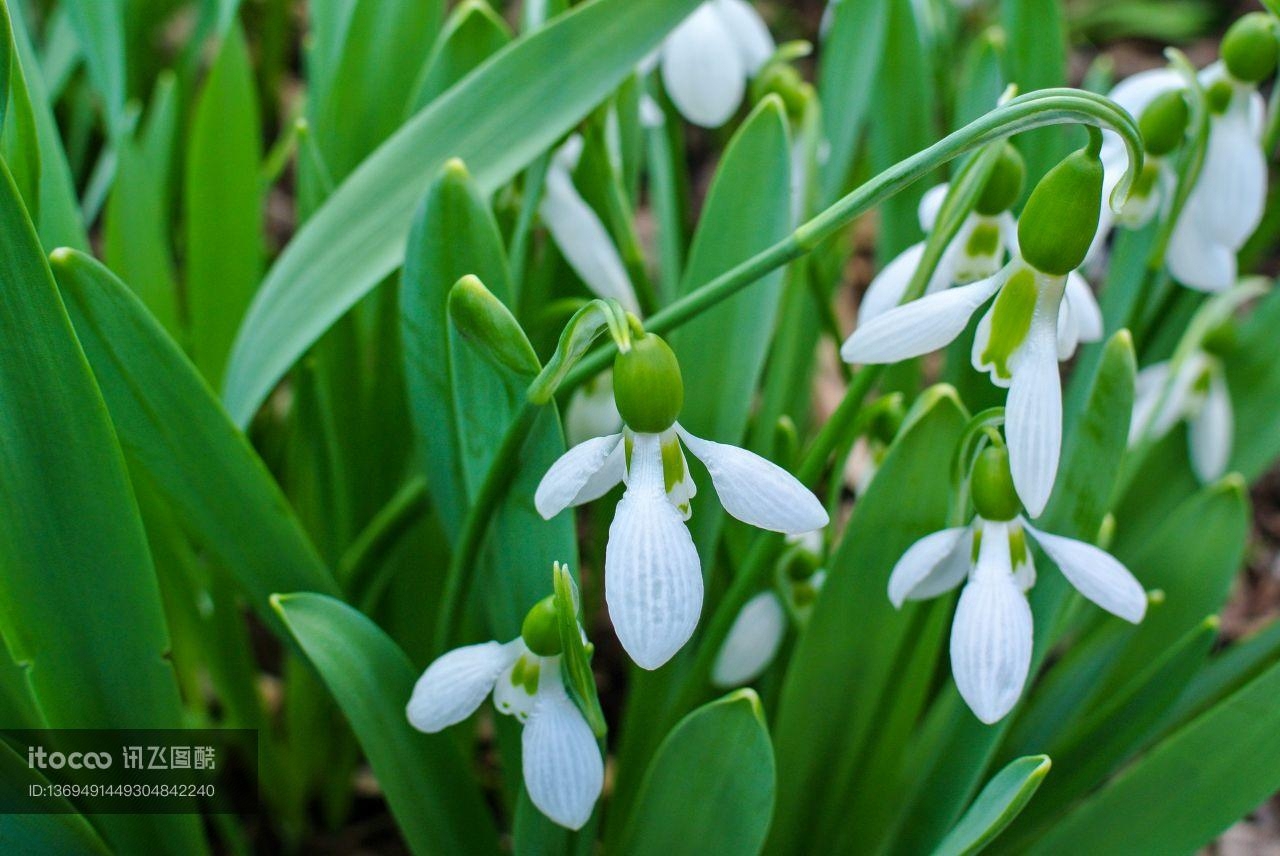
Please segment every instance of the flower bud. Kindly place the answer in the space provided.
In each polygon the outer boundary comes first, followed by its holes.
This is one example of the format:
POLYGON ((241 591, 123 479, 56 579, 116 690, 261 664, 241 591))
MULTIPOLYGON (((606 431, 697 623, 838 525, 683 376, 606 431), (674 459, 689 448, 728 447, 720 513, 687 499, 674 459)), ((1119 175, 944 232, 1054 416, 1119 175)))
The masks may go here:
POLYGON ((629 350, 619 353, 614 362, 614 389, 615 401, 624 421, 633 431, 657 434, 669 429, 677 419, 683 404, 683 386, 679 363, 674 353, 664 340, 652 333, 633 340, 629 350))
POLYGON ((781 61, 772 61, 759 72, 751 83, 753 100, 757 103, 773 93, 780 97, 789 119, 797 124, 802 120, 808 105, 814 96, 813 88, 792 65, 781 61))
POLYGON ((975 205, 976 212, 985 216, 994 216, 1010 209, 1021 196, 1026 176, 1025 162, 1016 148, 1005 141, 998 159, 975 205))
POLYGON ((1023 258, 1040 272, 1063 277, 1080 266, 1088 252, 1098 227, 1101 204, 1104 172, 1099 155, 1099 143, 1092 141, 1090 145, 1071 154, 1047 173, 1032 192, 1019 220, 1018 236, 1023 258))
POLYGON ((1221 56, 1230 74, 1239 81, 1256 84, 1269 77, 1274 73, 1277 63, 1277 41, 1274 22, 1268 14, 1256 12, 1244 16, 1229 28, 1221 44, 1221 56))
POLYGON ((1157 96, 1143 112, 1139 120, 1139 128, 1147 152, 1158 157, 1166 155, 1182 144, 1189 121, 1189 109, 1182 90, 1169 90, 1157 96))
POLYGON ((561 653, 562 647, 554 596, 550 596, 538 602, 527 614, 522 624, 521 635, 524 642, 530 651, 541 657, 551 657, 561 653))
POLYGON ((1021 508, 1012 479, 1008 451, 1003 447, 989 446, 980 455, 974 465, 971 476, 970 489, 973 502, 979 516, 989 521, 1008 521, 1017 516, 1021 508))
POLYGON ((447 300, 448 311, 453 324, 461 335, 474 344, 484 357, 497 366, 509 370, 522 377, 533 377, 542 369, 533 348, 520 325, 507 307, 474 276, 468 274, 458 281, 450 291, 447 300))

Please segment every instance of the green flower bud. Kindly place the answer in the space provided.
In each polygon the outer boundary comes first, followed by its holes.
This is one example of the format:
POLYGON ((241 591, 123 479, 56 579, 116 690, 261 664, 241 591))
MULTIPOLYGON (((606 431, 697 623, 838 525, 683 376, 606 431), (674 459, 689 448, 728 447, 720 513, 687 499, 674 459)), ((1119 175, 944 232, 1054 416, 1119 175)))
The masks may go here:
POLYGON ((562 644, 559 632, 558 616, 553 596, 549 596, 536 604, 527 614, 522 624, 521 635, 524 642, 531 652, 542 657, 550 657, 562 653, 562 644))
POLYGON ((1248 83, 1258 83, 1272 75, 1276 68, 1278 47, 1274 23, 1268 14, 1256 12, 1244 16, 1229 28, 1221 44, 1221 56, 1230 74, 1238 80, 1248 83))
POLYGON ((970 485, 971 495, 978 515, 987 520, 996 521, 1010 521, 1020 513, 1021 508, 1012 479, 1008 453, 1004 447, 988 446, 974 463, 970 485))
POLYGON ((657 434, 671 427, 677 419, 683 404, 683 384, 678 360, 666 342, 653 333, 632 340, 631 350, 619 353, 614 362, 614 386, 615 402, 624 421, 633 431, 657 434))
POLYGON ((1093 241, 1098 225, 1102 199, 1103 168, 1099 155, 1099 143, 1092 141, 1088 147, 1074 152, 1049 171, 1034 189, 1019 219, 1018 234, 1023 258, 1040 272, 1064 277, 1082 263, 1093 241))
POLYGON ((751 83, 753 103, 758 103, 771 94, 776 94, 782 101, 789 119, 796 124, 801 121, 814 94, 813 88, 792 65, 778 60, 765 65, 751 83))
POLYGON ((1011 208, 1021 196, 1026 176, 1025 163, 1022 156, 1014 146, 1006 142, 980 196, 975 205, 976 212, 985 216, 994 216, 1011 208))
POLYGON ((520 325, 507 307, 474 276, 468 274, 458 281, 449 292, 446 305, 453 324, 463 337, 474 344, 481 354, 493 364, 523 377, 531 377, 537 375, 541 367, 533 348, 520 325))
POLYGON ((1157 157, 1166 155, 1182 144, 1189 121, 1189 108, 1182 90, 1170 90, 1156 97, 1142 114, 1139 120, 1139 127, 1147 152, 1157 157))

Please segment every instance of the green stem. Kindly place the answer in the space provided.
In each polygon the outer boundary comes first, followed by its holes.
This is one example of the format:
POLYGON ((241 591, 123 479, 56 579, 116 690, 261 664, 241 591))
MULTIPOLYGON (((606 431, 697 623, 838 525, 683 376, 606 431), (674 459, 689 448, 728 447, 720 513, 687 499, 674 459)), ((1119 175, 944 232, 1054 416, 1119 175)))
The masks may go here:
POLYGON ((451 557, 436 627, 435 656, 445 653, 454 637, 476 572, 476 561, 488 530, 489 523, 517 468, 520 454, 534 423, 542 411, 540 406, 526 401, 506 432, 480 489, 465 519, 462 531, 451 557))

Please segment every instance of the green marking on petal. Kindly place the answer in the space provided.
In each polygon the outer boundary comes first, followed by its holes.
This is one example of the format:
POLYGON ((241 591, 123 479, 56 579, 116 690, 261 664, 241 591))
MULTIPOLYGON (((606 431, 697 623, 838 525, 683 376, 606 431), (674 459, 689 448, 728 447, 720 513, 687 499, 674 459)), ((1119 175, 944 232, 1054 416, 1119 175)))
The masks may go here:
POLYGON ((983 529, 975 527, 972 538, 971 547, 971 552, 970 561, 971 565, 976 563, 979 555, 983 533, 983 529))
POLYGON ((981 222, 974 227, 965 246, 965 253, 972 258, 988 258, 995 255, 999 249, 1000 235, 998 226, 990 222, 981 222))
POLYGON ((676 486, 684 481, 686 474, 685 463, 678 440, 673 437, 669 440, 662 443, 661 448, 665 491, 670 494, 676 486))
POLYGON ((1020 566, 1027 563, 1029 559, 1028 548, 1025 533, 1021 526, 1009 526, 1008 533, 1010 553, 1012 565, 1015 570, 1020 566))
POLYGON ((540 673, 540 665, 536 662, 528 662, 523 672, 523 687, 526 693, 531 696, 536 694, 540 673))
POLYGON ((1022 268, 1012 275, 1000 291, 993 307, 989 338, 981 357, 983 364, 992 366, 997 376, 1003 379, 1011 379, 1009 364, 1012 355, 1025 340, 1030 330, 1038 293, 1037 285, 1034 273, 1029 268, 1022 268))

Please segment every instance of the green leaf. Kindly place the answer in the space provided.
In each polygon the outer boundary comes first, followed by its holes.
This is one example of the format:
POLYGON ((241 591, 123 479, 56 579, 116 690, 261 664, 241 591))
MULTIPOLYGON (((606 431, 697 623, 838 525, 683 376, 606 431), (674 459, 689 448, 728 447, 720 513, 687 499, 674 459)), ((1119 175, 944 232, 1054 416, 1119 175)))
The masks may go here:
POLYGON ((262 217, 262 190, 258 177, 261 129, 252 69, 244 36, 239 26, 231 26, 197 101, 185 164, 186 289, 191 349, 195 363, 213 385, 220 382, 234 335, 258 284, 263 254, 262 217))
POLYGON ((225 570, 232 574, 254 608, 268 621, 275 621, 266 598, 274 592, 304 590, 336 594, 338 590, 275 483, 246 439, 230 422, 201 376, 128 288, 91 257, 66 249, 54 252, 52 265, 76 330, 105 399, 131 468, 144 474, 174 510, 190 536, 225 570))
POLYGON ((33 785, 47 788, 51 783, 39 770, 31 768, 25 758, 20 757, 8 743, 0 740, 0 806, 7 807, 1 827, 3 843, 9 852, 40 854, 107 854, 111 852, 83 815, 79 814, 65 797, 49 797, 41 802, 50 809, 57 807, 59 813, 27 814, 12 813, 9 806, 28 802, 28 788, 33 785))
POLYGON ((448 157, 461 156, 469 165, 482 192, 492 194, 586 115, 696 6, 699 0, 592 0, 511 45, 411 119, 355 171, 296 236, 269 273, 239 333, 225 384, 225 398, 235 421, 245 425, 277 380, 340 316, 403 261, 410 221, 424 192, 448 157), (576 45, 574 63, 562 61, 566 44, 576 45))
POLYGON ((934 856, 966 856, 977 853, 998 836, 1029 802, 1050 770, 1051 762, 1047 755, 1020 757, 1000 771, 985 787, 965 815, 933 852, 934 856))
POLYGON ((450 14, 423 69, 409 104, 409 113, 414 114, 438 97, 510 42, 512 35, 504 20, 483 0, 464 0, 450 14))
POLYGON ((179 117, 175 77, 167 74, 156 81, 145 131, 119 142, 117 177, 107 204, 103 240, 103 259, 126 282, 137 288, 139 296, 150 312, 172 336, 178 337, 178 298, 175 267, 170 248, 171 221, 170 204, 173 176, 173 152, 179 117))
POLYGON ((304 593, 275 595, 271 603, 346 716, 367 757, 401 833, 415 853, 488 853, 497 851, 496 833, 477 787, 453 739, 448 734, 421 734, 411 727, 404 712, 417 677, 407 657, 372 621, 351 607, 323 595, 304 593))
POLYGON ((825 138, 831 145, 823 176, 823 199, 830 202, 843 195, 869 114, 875 87, 871 84, 880 65, 886 44, 885 33, 889 4, 880 0, 843 0, 831 6, 833 20, 822 45, 822 61, 819 66, 818 89, 825 138))
MULTIPOLYGON (((16 344, 0 355, 0 410, 6 414, 6 435, 0 463, 0 500, 10 517, 0 534, 0 625, 8 652, 24 668, 40 713, 50 728, 177 728, 182 720, 174 674, 163 656, 169 644, 154 573, 133 493, 108 415, 62 305, 43 252, 6 167, 0 165, 0 279, 8 284, 0 321, 0 340, 16 344)), ((194 816, 111 815, 100 823, 113 846, 126 851, 142 849, 203 853, 198 820, 194 816)))
POLYGON ((29 211, 35 213, 33 219, 38 219, 39 202, 40 152, 34 110, 21 61, 16 50, 12 25, 6 4, 0 4, 0 64, 4 70, 4 77, 0 84, 0 101, 5 101, 0 123, 3 127, 3 136, 0 142, 4 156, 29 211))
POLYGON ((444 4, 441 0, 354 0, 342 26, 338 51, 325 51, 315 57, 326 61, 326 68, 311 66, 308 70, 318 84, 308 109, 325 162, 338 180, 345 177, 372 151, 397 129, 404 118, 406 104, 421 70, 428 47, 436 41, 444 4))
POLYGON ((1036 854, 1073 854, 1192 853, 1280 788, 1280 709, 1274 702, 1280 692, 1280 665, 1276 665, 1163 742, 1072 811, 1035 845, 1036 854))
POLYGON ((38 232, 45 246, 69 246, 86 250, 89 244, 58 126, 54 118, 42 74, 39 58, 32 46, 22 9, 25 3, 8 4, 17 56, 21 61, 24 79, 28 88, 38 141, 40 165, 39 183, 38 232))
POLYGON ((123 117, 128 85, 124 25, 124 0, 68 0, 63 5, 81 44, 91 80, 103 103, 109 136, 124 130, 123 117))
POLYGON ((632 809, 621 852, 641 856, 675 856, 713 852, 742 854, 757 853, 763 845, 773 811, 775 790, 774 759, 759 700, 753 690, 744 689, 695 710, 677 724, 659 747, 647 770, 632 809))
MULTIPOLYGON (((779 97, 766 98, 744 123, 727 148, 709 190, 679 292, 686 296, 718 275, 784 238, 791 229, 791 154, 784 107, 779 97)), ((780 268, 687 324, 671 337, 671 345, 679 359, 688 393, 679 421, 693 434, 724 443, 741 444, 776 322, 784 271, 780 268)), ((705 567, 709 567, 724 519, 723 511, 705 501, 689 523, 705 567)), ((699 495, 708 499, 716 495, 708 477, 698 468, 694 472, 699 495)))
POLYGON ((990 27, 979 35, 969 46, 965 54, 956 89, 956 104, 952 121, 953 128, 958 128, 978 118, 996 105, 1006 86, 1002 65, 1006 54, 1006 38, 1004 32, 997 27, 990 27))
POLYGON ((1280 362, 1275 358, 1274 335, 1280 323, 1280 290, 1273 290, 1240 326, 1237 346, 1230 351, 1224 361, 1227 383, 1232 397, 1235 422, 1235 434, 1230 466, 1232 470, 1242 473, 1247 481, 1255 481, 1280 455, 1280 408, 1275 407, 1275 402, 1280 399, 1280 362))
MULTIPOLYGON (((887 596, 887 579, 897 560, 916 539, 947 526, 951 462, 967 418, 952 389, 938 386, 921 395, 910 419, 890 449, 866 493, 858 500, 839 548, 830 560, 827 579, 809 622, 796 644, 779 704, 775 734, 779 766, 779 812, 771 837, 776 848, 800 847, 820 839, 822 829, 840 829, 855 793, 860 793, 857 763, 871 741, 907 736, 882 733, 882 729, 910 728, 910 723, 889 723, 880 716, 880 705, 904 682, 894 667, 899 648, 930 604, 910 604, 895 612, 887 596)), ((882 830, 854 829, 853 834, 869 838, 882 830)))
MULTIPOLYGON (((1062 0, 1001 0, 1001 19, 1007 38, 1006 71, 1005 78, 1023 93, 1067 85, 1067 29, 1062 0)), ((1028 181, 1026 192, 1067 152, 1067 138, 1062 128, 1041 129, 1019 138, 1018 145, 1026 160, 1028 181)))

